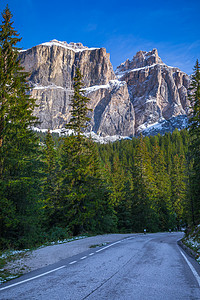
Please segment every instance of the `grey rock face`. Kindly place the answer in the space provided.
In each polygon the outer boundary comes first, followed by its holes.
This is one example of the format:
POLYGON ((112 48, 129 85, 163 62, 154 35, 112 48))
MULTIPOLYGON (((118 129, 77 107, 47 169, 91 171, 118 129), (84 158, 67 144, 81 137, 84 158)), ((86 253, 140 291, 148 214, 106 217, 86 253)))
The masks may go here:
POLYGON ((72 81, 75 74, 76 67, 78 66, 83 76, 83 83, 87 86, 107 84, 109 80, 115 79, 115 75, 110 61, 109 54, 106 53, 106 49, 102 48, 90 48, 85 47, 80 43, 72 43, 68 44, 65 42, 59 42, 55 40, 34 47, 25 51, 20 51, 20 59, 22 64, 25 68, 25 70, 31 73, 30 80, 33 85, 48 86, 52 84, 58 86, 65 88, 72 88, 72 81))
POLYGON ((116 135, 129 136, 134 136, 135 132, 135 119, 133 106, 130 99, 126 82, 121 82, 117 80, 112 80, 105 86, 98 86, 85 89, 87 96, 91 99, 89 108, 93 108, 93 112, 90 114, 91 120, 90 125, 88 129, 104 136, 108 135, 112 136, 118 134, 116 135))
POLYGON ((85 87, 95 87, 88 92, 91 99, 90 107, 95 111, 91 115, 92 120, 88 128, 103 134, 110 134, 114 135, 119 131, 122 135, 125 133, 134 135, 134 123, 125 124, 124 119, 134 119, 130 115, 133 109, 130 101, 126 83, 117 82, 121 85, 118 88, 116 83, 112 83, 112 80, 116 79, 110 60, 109 55, 104 48, 90 48, 85 47, 80 43, 73 43, 59 42, 55 40, 50 42, 42 44, 27 50, 20 52, 20 60, 26 71, 32 73, 29 79, 32 87, 31 93, 33 97, 37 99, 37 103, 39 106, 35 109, 35 113, 38 117, 40 122, 40 128, 44 128, 55 129, 64 127, 70 117, 70 98, 73 94, 72 87, 72 83, 75 72, 77 66, 80 69, 85 87), (119 109, 116 108, 119 103, 119 109), (99 115, 101 120, 97 119, 99 115))
MULTIPOLYGON (((131 101, 135 111, 135 128, 136 134, 143 132, 148 128, 154 124, 169 120, 178 116, 187 115, 189 112, 189 108, 190 104, 188 98, 187 90, 189 87, 190 80, 188 75, 182 72, 177 68, 167 67, 158 56, 157 50, 155 49, 152 51, 147 53, 142 51, 138 52, 132 61, 127 61, 119 66, 116 71, 116 74, 119 80, 127 81, 127 84, 131 101)), ((168 131, 171 131, 170 123, 168 121, 169 126, 168 131)), ((177 122, 177 127, 180 128, 180 122, 177 122)))
POLYGON ((136 54, 131 61, 128 59, 123 63, 119 66, 117 67, 116 74, 123 72, 125 72, 128 70, 137 69, 135 68, 140 68, 153 65, 155 64, 159 64, 163 63, 161 59, 158 55, 158 53, 157 49, 153 49, 152 51, 148 52, 144 51, 140 51, 136 53, 136 54))
POLYGON ((120 65, 117 69, 115 75, 110 60, 109 55, 104 48, 88 48, 79 43, 71 43, 61 42, 54 40, 20 52, 19 58, 26 71, 30 72, 31 95, 37 99, 38 106, 35 110, 35 115, 38 116, 40 123, 39 127, 45 129, 55 129, 64 128, 70 117, 70 98, 73 94, 72 85, 73 78, 75 74, 76 66, 80 69, 85 87, 84 92, 91 99, 89 106, 93 111, 88 113, 91 119, 86 132, 93 131, 102 136, 110 135, 131 136, 136 135, 142 132, 146 135, 169 131, 176 127, 181 128, 185 126, 188 112, 189 112, 189 102, 187 96, 187 90, 189 86, 189 76, 176 68, 169 67, 162 62, 156 49, 149 52, 140 51, 134 56, 132 60, 128 60, 120 65))
POLYGON ((40 123, 39 128, 44 129, 56 129, 63 128, 66 123, 70 117, 70 98, 73 92, 71 89, 50 85, 52 86, 37 87, 33 88, 31 93, 33 97, 37 100, 38 107, 36 107, 35 111, 35 115, 37 116, 40 123))

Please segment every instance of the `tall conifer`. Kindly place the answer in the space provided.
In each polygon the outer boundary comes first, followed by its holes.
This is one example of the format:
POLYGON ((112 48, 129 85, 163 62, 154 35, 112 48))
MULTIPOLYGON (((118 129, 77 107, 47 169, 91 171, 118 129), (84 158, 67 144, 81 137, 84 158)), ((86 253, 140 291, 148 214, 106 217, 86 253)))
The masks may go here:
POLYGON ((159 227, 163 230, 167 230, 170 228, 174 227, 175 224, 172 224, 173 214, 172 206, 170 196, 171 196, 170 185, 170 178, 167 172, 166 168, 166 164, 164 159, 164 155, 162 151, 156 141, 154 146, 152 150, 152 163, 155 182, 155 189, 156 205, 156 209, 159 219, 159 227))
POLYGON ((141 231, 145 228, 152 231, 157 230, 158 226, 158 221, 155 208, 156 202, 155 203, 156 198, 156 194, 155 189, 156 189, 154 176, 153 172, 153 168, 151 164, 151 158, 146 145, 145 140, 141 135, 136 148, 136 153, 134 159, 134 163, 133 186, 133 202, 132 206, 133 214, 133 219, 134 225, 133 229, 141 231))
POLYGON ((0 205, 0 227, 2 240, 0 242, 4 243, 3 239, 6 235, 6 239, 18 240, 19 246, 23 245, 28 235, 31 237, 30 231, 35 232, 31 235, 34 236, 36 231, 34 225, 37 219, 36 217, 38 192, 36 183, 37 179, 36 171, 38 166, 38 157, 37 153, 38 147, 38 142, 36 137, 31 128, 36 122, 36 118, 33 115, 35 100, 28 95, 29 87, 27 83, 27 74, 20 65, 18 58, 18 50, 17 43, 21 40, 13 27, 12 14, 7 6, 2 14, 3 20, 0 30, 0 191, 2 198, 0 205), (12 207, 12 214, 10 208, 10 207, 12 207))
POLYGON ((197 59, 194 69, 194 72, 192 76, 192 80, 190 90, 191 91, 189 97, 192 105, 192 109, 191 116, 189 124, 190 142, 189 153, 190 151, 190 158, 193 165, 190 175, 190 196, 191 200, 192 218, 194 223, 200 223, 200 196, 199 198, 200 192, 200 65, 197 59))
POLYGON ((70 120, 67 125, 66 123, 66 128, 74 131, 75 135, 78 135, 79 139, 84 130, 87 126, 87 122, 91 119, 87 116, 88 111, 90 111, 90 109, 88 109, 87 105, 90 100, 90 99, 85 96, 84 97, 84 92, 82 90, 84 86, 83 82, 82 81, 82 76, 79 69, 77 67, 75 76, 73 80, 73 85, 74 93, 71 100, 71 116, 70 120))
POLYGON ((96 214, 99 210, 100 196, 103 202, 104 194, 104 190, 99 169, 99 164, 97 154, 97 150, 92 140, 86 138, 83 134, 83 132, 87 125, 88 118, 87 115, 88 110, 87 105, 89 98, 85 97, 82 90, 83 86, 81 73, 79 69, 76 69, 76 73, 73 84, 74 90, 74 94, 71 101, 71 118, 66 126, 67 129, 73 129, 73 135, 64 138, 62 147, 60 164, 61 166, 61 179, 60 177, 61 195, 60 218, 63 226, 69 225, 71 231, 76 235, 83 231, 88 229, 89 224, 95 227, 93 220, 96 214))

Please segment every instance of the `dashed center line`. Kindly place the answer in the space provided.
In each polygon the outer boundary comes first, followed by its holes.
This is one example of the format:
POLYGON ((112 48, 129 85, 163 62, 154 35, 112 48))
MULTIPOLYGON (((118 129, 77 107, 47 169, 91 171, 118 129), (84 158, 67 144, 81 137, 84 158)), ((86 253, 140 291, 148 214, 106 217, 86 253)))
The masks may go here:
POLYGON ((73 261, 69 263, 71 265, 76 263, 78 261, 73 261))
POLYGON ((107 246, 96 251, 96 253, 101 252, 101 251, 110 247, 121 242, 122 241, 117 241, 119 242, 116 242, 107 246))
POLYGON ((60 267, 49 271, 36 276, 30 278, 16 283, 10 285, 2 288, 0 288, 0 291, 3 290, 19 285, 29 281, 33 280, 37 278, 39 278, 46 275, 61 269, 66 267, 65 265, 60 267))
MULTIPOLYGON (((0 291, 3 290, 16 286, 29 281, 36 279, 51 273, 59 270, 66 267, 65 265, 60 267, 59 267, 49 271, 36 276, 30 278, 10 285, 2 288, 0 288, 0 291)), ((95 252, 97 253, 102 251, 114 245, 122 242, 128 239, 132 239, 130 238, 132 237, 128 238, 118 241, 107 246, 96 251, 95 252)), ((70 261, 69 265, 72 265, 78 262, 75 260, 71 262, 70 261)), ((83 260, 87 258, 87 256, 84 256, 79 259, 82 260, 83 260)), ((89 256, 91 256, 95 254, 96 253, 90 253, 89 256)), ((196 277, 197 279, 197 276, 196 277)))

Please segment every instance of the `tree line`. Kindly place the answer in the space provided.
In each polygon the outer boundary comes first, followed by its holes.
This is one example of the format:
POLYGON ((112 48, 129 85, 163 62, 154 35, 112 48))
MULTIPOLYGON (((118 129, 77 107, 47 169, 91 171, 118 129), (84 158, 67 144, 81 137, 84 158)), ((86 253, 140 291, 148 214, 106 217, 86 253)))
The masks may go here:
POLYGON ((146 137, 140 136, 131 140, 124 140, 102 145, 96 143, 82 135, 89 120, 87 116, 88 111, 87 104, 89 100, 82 91, 83 86, 81 73, 77 68, 73 83, 74 92, 71 102, 71 118, 65 128, 72 130, 72 135, 59 137, 48 130, 46 134, 34 132, 31 128, 37 125, 37 118, 32 114, 37 103, 29 94, 28 75, 22 68, 18 59, 18 44, 21 40, 13 27, 12 14, 7 6, 2 14, 3 20, 0 29, 0 249, 11 247, 19 248, 30 247, 49 241, 66 238, 70 235, 78 235, 84 233, 133 232, 141 232, 145 229, 150 232, 178 229, 182 226, 199 223, 200 201, 200 163, 199 159, 200 149, 200 74, 198 60, 195 66, 191 88, 190 99, 193 106, 191 114, 189 130, 175 131, 162 136, 146 137))

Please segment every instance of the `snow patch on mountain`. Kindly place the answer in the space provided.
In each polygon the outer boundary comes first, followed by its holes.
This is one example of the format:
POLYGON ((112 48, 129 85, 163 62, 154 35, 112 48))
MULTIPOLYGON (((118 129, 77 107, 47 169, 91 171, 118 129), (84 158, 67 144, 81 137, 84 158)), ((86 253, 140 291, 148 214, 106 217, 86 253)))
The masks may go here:
MULTIPOLYGON (((96 132, 90 131, 92 132, 84 133, 84 134, 87 138, 91 138, 93 141, 101 144, 105 144, 110 142, 114 142, 118 140, 122 140, 125 139, 129 140, 133 139, 127 136, 116 135, 110 136, 104 136, 104 137, 100 135, 95 133, 96 132)), ((50 133, 55 133, 59 135, 60 136, 68 136, 73 134, 73 130, 70 130, 68 129, 63 128, 61 129, 50 130, 50 133)), ((32 129, 37 132, 47 133, 48 129, 40 129, 36 127, 33 127, 32 129)))
POLYGON ((85 93, 89 93, 94 92, 100 89, 112 89, 117 88, 117 89, 123 86, 124 85, 126 85, 126 82, 124 81, 114 80, 110 80, 108 84, 104 85, 97 85, 82 89, 85 93))
POLYGON ((62 87, 63 86, 58 86, 54 84, 53 84, 46 86, 42 86, 35 84, 32 88, 33 90, 37 90, 50 89, 61 89, 65 91, 71 91, 71 89, 62 87))
MULTIPOLYGON (((176 67, 168 66, 166 64, 162 63, 156 63, 158 64, 153 64, 149 66, 141 67, 140 68, 128 69, 124 71, 118 71, 117 69, 115 73, 118 80, 119 80, 125 75, 128 73, 129 73, 148 70, 152 68, 154 68, 158 66, 166 68, 170 68, 171 69, 175 72, 180 71, 180 69, 176 67)), ((184 71, 183 73, 185 74, 184 71)))
POLYGON ((124 75, 131 72, 135 72, 143 70, 148 70, 146 69, 154 68, 156 66, 161 65, 159 66, 163 66, 166 64, 162 63, 163 64, 159 63, 161 64, 155 64, 148 66, 137 68, 132 69, 128 69, 124 71, 117 71, 116 69, 116 75, 119 80, 124 75))
POLYGON ((159 118, 161 119, 157 122, 152 124, 148 124, 147 122, 138 127, 138 134, 142 133, 145 136, 156 135, 159 133, 162 135, 166 133, 167 132, 172 132, 177 128, 180 130, 186 128, 188 125, 188 117, 185 115, 180 115, 167 120, 163 119, 165 118, 159 118))
MULTIPOLYGON (((45 46, 49 47, 56 46, 62 47, 66 49, 71 50, 75 52, 80 52, 90 50, 94 50, 99 49, 101 48, 94 48, 96 47, 89 48, 85 46, 84 47, 82 43, 78 43, 70 42, 69 44, 65 41, 59 41, 55 39, 52 40, 48 42, 45 42, 41 44, 37 45, 40 46, 45 46)), ((19 50, 19 52, 24 52, 30 49, 22 49, 24 50, 19 50)))
POLYGON ((85 46, 82 45, 82 43, 74 43, 72 42, 68 44, 67 42, 63 41, 59 41, 55 39, 48 42, 43 43, 40 45, 52 47, 53 46, 59 46, 67 49, 72 50, 75 52, 80 52, 88 50, 93 50, 98 49, 100 48, 89 48, 85 46))

